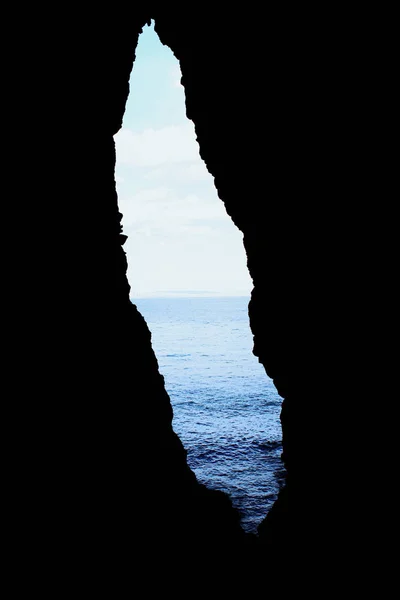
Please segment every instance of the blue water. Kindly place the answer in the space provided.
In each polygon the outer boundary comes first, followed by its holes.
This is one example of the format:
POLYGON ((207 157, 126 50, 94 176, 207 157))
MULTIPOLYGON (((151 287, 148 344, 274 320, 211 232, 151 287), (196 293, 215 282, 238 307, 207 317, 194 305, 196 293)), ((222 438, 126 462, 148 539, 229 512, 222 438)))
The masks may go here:
POLYGON ((152 333, 152 342, 174 411, 173 427, 188 452, 188 463, 200 481, 209 487, 227 492, 242 515, 242 525, 245 530, 254 532, 272 505, 283 482, 284 470, 281 460, 281 427, 279 419, 282 398, 252 352, 253 342, 248 320, 248 297, 197 298, 157 298, 132 300, 145 318, 152 333))

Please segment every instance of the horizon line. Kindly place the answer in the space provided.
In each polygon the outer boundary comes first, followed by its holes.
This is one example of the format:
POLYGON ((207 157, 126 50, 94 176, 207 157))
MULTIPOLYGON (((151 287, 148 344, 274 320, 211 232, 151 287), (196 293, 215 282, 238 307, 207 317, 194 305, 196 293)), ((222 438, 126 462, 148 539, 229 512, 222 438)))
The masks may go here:
POLYGON ((230 293, 198 292, 183 292, 165 292, 156 293, 152 294, 148 294, 130 295, 130 300, 144 299, 163 298, 201 298, 208 297, 206 298, 239 297, 250 297, 252 292, 246 293, 244 292, 230 293))

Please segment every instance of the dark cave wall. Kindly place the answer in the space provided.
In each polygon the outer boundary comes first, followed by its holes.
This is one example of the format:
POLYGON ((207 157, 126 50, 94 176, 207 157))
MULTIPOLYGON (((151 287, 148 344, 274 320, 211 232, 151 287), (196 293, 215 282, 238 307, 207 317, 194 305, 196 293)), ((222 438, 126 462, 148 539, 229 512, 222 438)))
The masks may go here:
POLYGON ((79 416, 79 431, 70 458, 76 469, 74 476, 80 480, 85 501, 96 508, 80 513, 79 505, 71 516, 80 526, 83 518, 94 539, 99 534, 97 527, 99 519, 107 525, 107 531, 101 530, 102 540, 98 548, 110 559, 109 547, 117 548, 111 562, 126 561, 130 539, 155 561, 167 562, 171 546, 175 548, 175 558, 202 552, 207 548, 209 553, 225 553, 252 543, 240 528, 238 514, 224 494, 208 490, 199 484, 186 462, 186 452, 172 428, 172 409, 151 345, 151 335, 144 320, 129 299, 130 288, 126 278, 126 264, 114 178, 115 152, 113 137, 121 126, 137 38, 149 15, 127 10, 126 20, 100 21, 88 39, 75 40, 77 63, 72 77, 80 99, 67 136, 76 137, 76 144, 72 144, 74 170, 69 182, 71 214, 70 231, 74 232, 65 258, 73 285, 66 287, 74 293, 66 316, 65 335, 74 349, 71 388, 67 377, 65 386, 76 404, 79 416), (90 469, 82 467, 88 453, 92 462, 90 469), (99 517, 106 511, 107 519, 99 517))
POLYGON ((254 337, 254 351, 282 397, 283 457, 287 471, 288 485, 260 530, 261 539, 275 546, 302 545, 305 534, 319 544, 322 530, 313 526, 322 517, 326 523, 330 499, 322 490, 332 479, 328 462, 327 428, 316 426, 319 414, 322 418, 321 395, 328 394, 324 378, 329 377, 323 349, 329 334, 335 275, 330 269, 335 244, 330 239, 334 218, 328 212, 335 185, 321 198, 324 179, 332 180, 329 162, 334 159, 321 137, 323 121, 326 136, 334 124, 325 122, 333 100, 324 93, 325 79, 321 70, 327 68, 327 55, 315 52, 320 41, 303 14, 301 36, 298 30, 298 15, 268 8, 265 19, 246 21, 242 15, 233 12, 210 19, 207 12, 176 13, 169 7, 154 11, 155 27, 161 41, 169 46, 180 61, 186 97, 187 116, 194 121, 201 156, 215 179, 215 185, 228 213, 243 233, 249 271, 254 285, 249 310, 250 323, 254 337), (318 474, 318 491, 315 487, 316 470, 318 474))
MULTIPOLYGON (((233 569, 246 554, 273 577, 278 564, 306 566, 305 577, 324 566, 334 574, 354 549, 354 529, 347 527, 358 507, 347 502, 348 474, 363 461, 361 446, 356 464, 343 458, 342 391, 338 375, 358 380, 358 369, 343 366, 348 340, 340 324, 352 270, 357 268, 357 256, 347 269, 342 243, 357 185, 347 178, 357 131, 345 132, 357 108, 349 103, 352 91, 343 38, 338 43, 334 14, 314 14, 304 8, 269 7, 261 14, 248 6, 222 14, 197 4, 181 8, 149 3, 144 7, 102 8, 82 13, 66 12, 47 35, 29 23, 20 35, 38 44, 27 44, 26 61, 35 66, 30 74, 23 63, 16 69, 32 96, 27 147, 31 161, 23 175, 29 182, 29 257, 16 253, 16 272, 28 259, 35 268, 26 283, 31 298, 18 299, 18 365, 12 373, 12 394, 17 398, 13 420, 7 421, 16 465, 15 490, 23 479, 23 493, 15 493, 19 527, 43 563, 68 574, 81 572, 101 586, 104 577, 127 582, 144 565, 183 565, 199 556, 204 570, 229 558, 233 569), (159 35, 180 60, 186 96, 187 116, 194 121, 201 153, 229 215, 243 233, 249 269, 254 285, 249 311, 255 352, 283 398, 282 422, 287 484, 255 539, 244 534, 226 496, 200 487, 186 463, 185 450, 171 428, 172 411, 144 320, 130 302, 114 177, 115 152, 113 138, 121 125, 136 44, 142 27, 152 17, 159 35)), ((360 395, 350 399, 358 407, 362 401, 360 395)))
POLYGON ((121 248, 117 202, 111 172, 114 162, 112 137, 121 125, 134 49, 141 26, 152 16, 162 43, 167 43, 180 61, 188 116, 194 123, 202 157, 215 179, 216 189, 230 216, 243 233, 248 265, 254 284, 249 310, 250 322, 254 337, 254 350, 282 396, 283 456, 287 472, 287 485, 259 532, 265 546, 305 553, 303 540, 307 537, 314 553, 329 529, 330 496, 335 478, 329 462, 331 440, 327 436, 328 428, 314 426, 318 418, 325 419, 320 396, 330 397, 325 383, 330 373, 323 350, 329 335, 334 274, 330 268, 334 246, 330 237, 332 223, 327 221, 334 184, 320 203, 323 181, 330 177, 331 160, 321 139, 321 123, 331 104, 323 92, 324 82, 321 72, 327 56, 314 53, 318 38, 308 29, 307 42, 300 44, 297 17, 271 11, 267 25, 264 21, 245 27, 239 14, 221 16, 191 11, 186 14, 169 6, 127 19, 120 31, 110 36, 108 45, 99 39, 100 56, 96 57, 97 70, 89 81, 100 98, 90 119, 96 132, 95 169, 98 193, 87 192, 88 224, 95 211, 96 228, 91 224, 91 245, 97 252, 98 273, 91 265, 91 276, 101 282, 104 293, 95 310, 102 309, 102 330, 115 353, 99 342, 101 372, 105 374, 105 389, 118 389, 119 410, 109 412, 116 436, 123 431, 124 455, 137 451, 145 488, 145 504, 151 505, 155 497, 163 517, 147 526, 159 540, 174 538, 178 544, 199 547, 213 540, 226 548, 228 539, 243 545, 245 537, 238 527, 238 518, 223 495, 215 495, 199 486, 186 464, 185 451, 171 428, 172 410, 151 348, 148 328, 129 301, 125 256, 121 248), (110 313, 109 301, 116 304, 110 313), (137 400, 132 404, 132 392, 137 400), (133 441, 130 426, 135 432, 133 441))

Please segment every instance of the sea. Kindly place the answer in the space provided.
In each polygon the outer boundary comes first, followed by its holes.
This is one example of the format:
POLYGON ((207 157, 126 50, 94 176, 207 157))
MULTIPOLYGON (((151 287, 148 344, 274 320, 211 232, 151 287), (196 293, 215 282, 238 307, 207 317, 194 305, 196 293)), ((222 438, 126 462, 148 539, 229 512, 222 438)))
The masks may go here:
POLYGON ((131 299, 146 320, 152 335, 152 343, 174 412, 173 427, 187 451, 188 463, 199 481, 208 487, 226 492, 241 515, 241 523, 244 530, 256 534, 257 528, 273 504, 284 481, 285 471, 281 460, 282 438, 280 415, 282 399, 257 358, 252 353, 253 339, 249 324, 248 311, 249 297, 158 297, 131 299))

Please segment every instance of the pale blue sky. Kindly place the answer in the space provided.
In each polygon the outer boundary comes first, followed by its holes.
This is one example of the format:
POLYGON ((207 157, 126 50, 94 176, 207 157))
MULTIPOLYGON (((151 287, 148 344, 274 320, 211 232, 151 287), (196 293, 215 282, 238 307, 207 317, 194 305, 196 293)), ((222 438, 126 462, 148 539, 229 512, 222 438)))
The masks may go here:
POLYGON ((232 222, 216 192, 212 178, 200 157, 193 124, 186 118, 184 92, 180 82, 179 64, 169 48, 162 45, 152 26, 146 26, 140 37, 130 81, 131 94, 128 99, 122 128, 115 136, 117 155, 116 178, 120 210, 123 215, 123 227, 128 239, 124 246, 128 260, 128 277, 131 287, 131 297, 178 295, 249 295, 252 285, 247 269, 241 233, 232 222))

